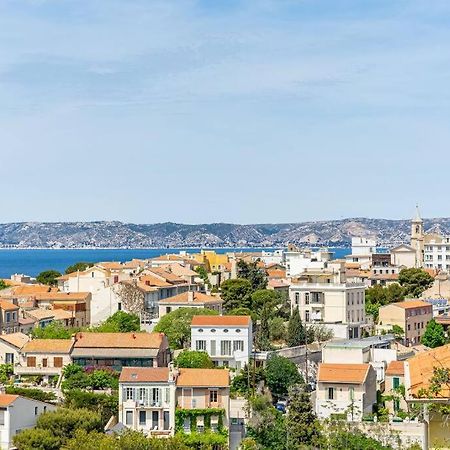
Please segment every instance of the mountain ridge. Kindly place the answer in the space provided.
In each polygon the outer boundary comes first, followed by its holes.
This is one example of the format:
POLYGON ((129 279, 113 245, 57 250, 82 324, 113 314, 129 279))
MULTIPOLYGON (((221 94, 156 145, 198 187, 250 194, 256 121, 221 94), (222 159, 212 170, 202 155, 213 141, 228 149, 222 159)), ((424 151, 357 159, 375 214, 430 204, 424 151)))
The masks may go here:
MULTIPOLYGON (((291 243, 299 245, 328 246, 349 246, 352 236, 371 237, 377 239, 378 245, 386 247, 409 242, 411 220, 393 219, 358 218, 286 223, 238 224, 220 222, 208 224, 183 224, 172 222, 165 222, 150 224, 125 223, 120 221, 28 222, 0 223, 0 248, 112 248, 181 247, 280 247, 291 243)), ((450 218, 423 219, 425 231, 436 231, 450 235, 450 218)))

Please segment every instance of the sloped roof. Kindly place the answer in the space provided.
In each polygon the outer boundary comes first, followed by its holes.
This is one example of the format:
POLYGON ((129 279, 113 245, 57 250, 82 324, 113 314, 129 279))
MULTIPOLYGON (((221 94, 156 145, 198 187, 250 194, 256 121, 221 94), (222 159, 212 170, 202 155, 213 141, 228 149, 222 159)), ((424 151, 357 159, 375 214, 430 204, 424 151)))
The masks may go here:
POLYGON ((35 339, 28 342, 23 346, 22 351, 24 353, 69 353, 73 345, 73 341, 70 339, 35 339))
POLYGON ((8 300, 0 299, 0 308, 6 311, 11 311, 19 309, 19 306, 16 305, 8 300))
POLYGON ((391 361, 388 365, 386 371, 386 375, 393 375, 404 376, 405 370, 404 365, 404 361, 391 361))
POLYGON ((217 304, 222 303, 222 300, 218 297, 214 296, 210 296, 206 294, 198 292, 186 292, 170 297, 159 301, 160 304, 171 303, 176 303, 187 304, 187 305, 191 303, 198 304, 212 303, 217 304), (193 299, 190 301, 188 297, 193 294, 193 299))
POLYGON ((248 327, 251 322, 251 316, 229 316, 207 315, 197 315, 193 316, 191 324, 193 326, 237 326, 248 327))
POLYGON ((400 302, 392 303, 392 305, 405 309, 409 309, 423 307, 428 307, 432 306, 428 303, 424 301, 420 300, 407 300, 400 302))
POLYGON ((180 368, 176 383, 177 386, 184 387, 228 387, 230 382, 229 379, 229 369, 202 369, 180 368))
POLYGON ((319 365, 317 381, 322 382, 339 383, 348 384, 362 384, 366 379, 370 366, 369 364, 343 364, 321 363, 319 365))
POLYGON ((169 368, 165 367, 123 367, 120 376, 119 381, 122 382, 167 382, 169 375, 169 368))
POLYGON ((6 407, 10 405, 16 401, 19 397, 19 395, 7 394, 0 394, 0 407, 6 407))
POLYGON ((160 348, 165 336, 163 333, 149 333, 145 332, 125 333, 106 333, 84 332, 80 332, 76 334, 74 348, 144 348, 160 348))
POLYGON ((0 335, 0 339, 10 344, 19 349, 21 349, 30 339, 30 337, 23 333, 19 332, 18 332, 16 333, 15 333, 0 335))

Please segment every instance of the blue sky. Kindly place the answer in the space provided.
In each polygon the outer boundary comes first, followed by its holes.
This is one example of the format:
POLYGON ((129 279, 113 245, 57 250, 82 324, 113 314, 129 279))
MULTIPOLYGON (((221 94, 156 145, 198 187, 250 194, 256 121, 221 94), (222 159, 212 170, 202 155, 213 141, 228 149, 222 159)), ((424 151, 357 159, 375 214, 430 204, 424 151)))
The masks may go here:
POLYGON ((223 221, 241 223, 286 222, 352 217, 408 218, 418 202, 425 217, 448 216, 448 167, 450 157, 450 2, 446 0, 203 0, 155 1, 147 0, 0 0, 0 188, 4 199, 0 221, 117 220, 145 223, 168 221, 195 223, 223 221))

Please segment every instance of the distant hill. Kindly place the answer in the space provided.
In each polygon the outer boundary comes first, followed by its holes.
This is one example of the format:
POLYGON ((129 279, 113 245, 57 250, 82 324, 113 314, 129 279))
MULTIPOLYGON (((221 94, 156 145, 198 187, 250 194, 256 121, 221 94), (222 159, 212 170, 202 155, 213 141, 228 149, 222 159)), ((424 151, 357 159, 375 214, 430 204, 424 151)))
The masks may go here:
MULTIPOLYGON (((410 231, 410 221, 360 218, 349 218, 340 220, 279 224, 260 224, 244 225, 221 223, 191 225, 172 223, 144 224, 131 224, 114 221, 86 222, 67 222, 47 223, 33 222, 0 224, 0 247, 31 248, 69 248, 92 247, 98 248, 117 247, 123 248, 168 247, 208 247, 270 246, 275 247, 284 246, 288 243, 303 245, 348 246, 353 236, 375 237, 380 246, 390 246, 409 241, 410 231)), ((450 235, 450 218, 424 219, 426 231, 434 231, 450 235)))

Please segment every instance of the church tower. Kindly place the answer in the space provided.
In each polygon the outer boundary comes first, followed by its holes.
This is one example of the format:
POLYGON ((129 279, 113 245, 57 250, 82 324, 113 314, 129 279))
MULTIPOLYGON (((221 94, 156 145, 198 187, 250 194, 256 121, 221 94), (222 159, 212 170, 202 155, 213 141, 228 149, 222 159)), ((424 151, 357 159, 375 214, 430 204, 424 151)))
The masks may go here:
POLYGON ((416 251, 416 267, 420 268, 423 267, 424 259, 424 239, 423 220, 421 219, 418 204, 416 207, 416 214, 411 223, 411 245, 416 251))

